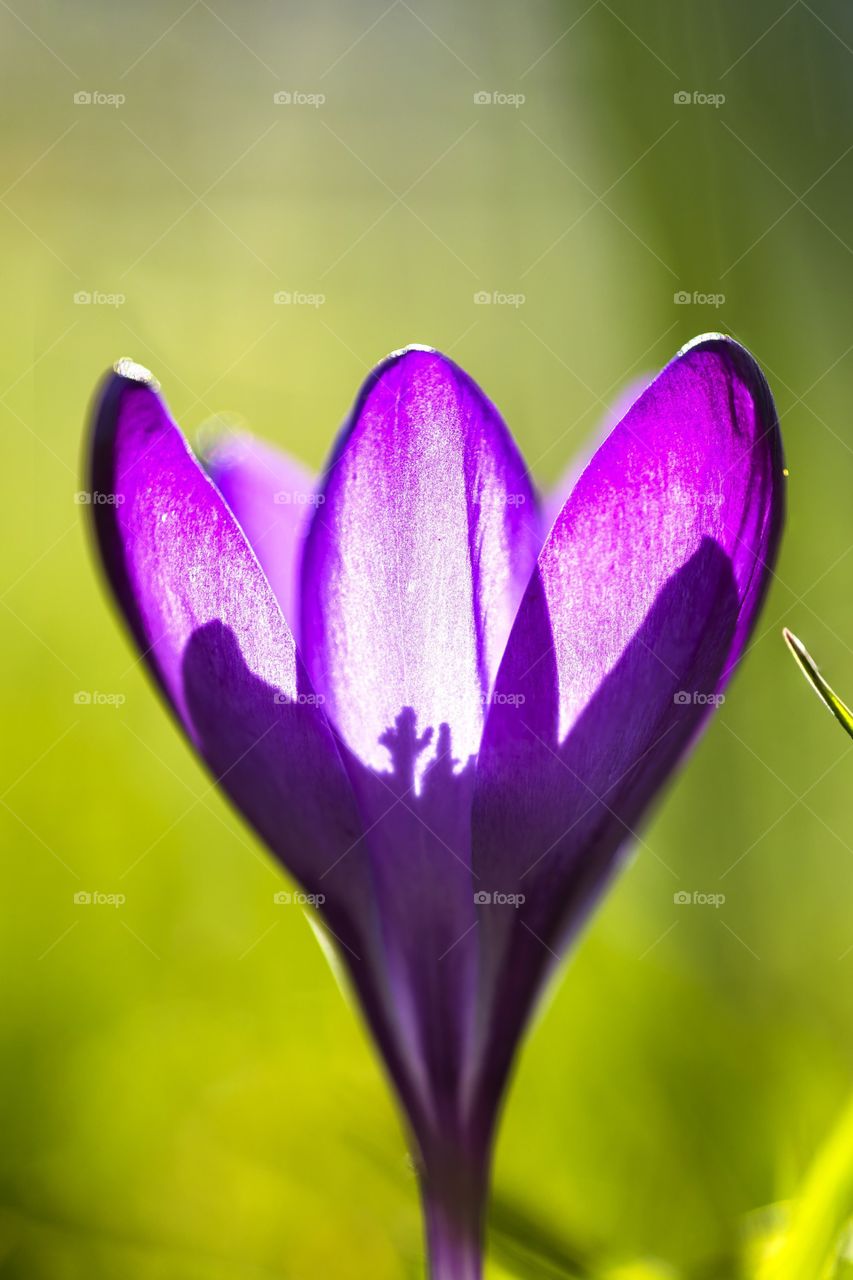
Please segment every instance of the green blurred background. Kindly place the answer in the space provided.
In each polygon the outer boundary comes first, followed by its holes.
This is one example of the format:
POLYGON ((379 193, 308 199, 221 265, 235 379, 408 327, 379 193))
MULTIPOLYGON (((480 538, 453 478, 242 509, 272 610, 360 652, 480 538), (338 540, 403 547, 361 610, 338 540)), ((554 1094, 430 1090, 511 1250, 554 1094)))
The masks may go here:
POLYGON ((780 639, 783 621, 803 637, 841 692, 853 697, 853 434, 849 415, 853 374, 853 12, 842 0, 512 2, 175 0, 124 6, 93 0, 2 0, 2 248, 3 616, 6 657, 0 908, 0 1275, 16 1279, 379 1280, 422 1274, 415 1178, 380 1068, 300 912, 272 901, 285 879, 217 795, 153 695, 106 599, 88 547, 80 463, 86 409, 102 371, 123 354, 153 368, 178 419, 191 433, 226 412, 317 468, 367 369, 393 347, 420 340, 452 352, 500 406, 544 487, 581 451, 618 392, 700 331, 730 330, 758 355, 778 400, 790 468, 788 533, 769 602, 725 706, 646 833, 646 845, 592 921, 521 1055, 497 1150, 490 1275, 600 1275, 634 1259, 659 1259, 655 1274, 731 1278, 765 1209, 791 1196, 846 1100, 853 1059, 853 758, 848 741, 801 681, 780 639), (124 893, 123 906, 75 904, 75 892, 124 893), (723 906, 677 905, 676 892, 726 894, 723 906), (121 695, 121 706, 74 702, 79 691, 121 695), (275 92, 326 96, 322 104, 273 102, 275 92), (123 103, 73 101, 78 94, 124 95, 123 103), (275 304, 276 291, 325 299, 275 304), (520 1259, 521 1239, 552 1259, 520 1259), (475 303, 479 291, 525 299, 475 303))

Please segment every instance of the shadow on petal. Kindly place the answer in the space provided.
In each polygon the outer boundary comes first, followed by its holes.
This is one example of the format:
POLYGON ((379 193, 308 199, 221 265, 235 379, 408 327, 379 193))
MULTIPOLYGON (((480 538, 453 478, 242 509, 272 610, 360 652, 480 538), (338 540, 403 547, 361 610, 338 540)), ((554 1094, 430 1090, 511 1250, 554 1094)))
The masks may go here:
POLYGON ((321 918, 340 946, 340 955, 406 1110, 417 1115, 419 1103, 405 1046, 401 1043, 395 1011, 389 997, 375 894, 359 812, 321 703, 301 671, 298 696, 289 696, 255 676, 247 666, 234 631, 215 620, 194 631, 183 656, 183 685, 187 709, 198 747, 218 784, 307 893, 319 896, 321 918))
POLYGON ((639 821, 715 704, 738 620, 739 598, 729 556, 710 538, 705 538, 690 559, 668 580, 615 667, 608 673, 564 740, 558 737, 560 690, 549 615, 541 582, 534 578, 528 597, 525 634, 510 648, 486 726, 473 813, 474 869, 491 898, 478 906, 480 954, 479 1063, 472 1102, 480 1128, 490 1132, 519 1040, 547 975, 583 922, 619 863, 639 821))
POLYGON ((476 1001, 476 919, 471 858, 471 808, 475 769, 473 758, 463 763, 454 758, 451 730, 447 724, 420 727, 414 708, 404 706, 379 740, 389 755, 389 771, 374 770, 343 750, 364 824, 390 987, 395 1008, 420 1077, 424 1116, 419 1138, 423 1146, 435 1132, 460 1132, 463 1083, 472 1056, 476 1001), (417 762, 426 754, 430 761, 421 772, 417 762))

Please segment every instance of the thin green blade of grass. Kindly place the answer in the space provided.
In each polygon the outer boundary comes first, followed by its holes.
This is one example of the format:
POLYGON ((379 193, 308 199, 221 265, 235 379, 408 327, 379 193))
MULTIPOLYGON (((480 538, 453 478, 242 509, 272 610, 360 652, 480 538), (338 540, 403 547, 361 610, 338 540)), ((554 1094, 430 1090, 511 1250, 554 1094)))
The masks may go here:
POLYGON ((821 700, 851 737, 853 737, 853 713, 839 697, 821 674, 814 660, 800 640, 785 627, 783 634, 786 642, 798 665, 808 681, 821 700))

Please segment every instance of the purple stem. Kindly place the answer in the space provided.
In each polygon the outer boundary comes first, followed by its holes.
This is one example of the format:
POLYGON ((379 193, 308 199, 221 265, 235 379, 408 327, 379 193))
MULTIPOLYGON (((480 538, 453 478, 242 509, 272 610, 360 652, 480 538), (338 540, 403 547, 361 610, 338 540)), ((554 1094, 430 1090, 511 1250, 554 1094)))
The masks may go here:
POLYGON ((482 1269, 485 1213, 488 1184, 488 1158, 472 1158, 456 1145, 440 1153, 434 1152, 426 1162, 421 1181, 421 1190, 426 1232, 428 1260, 428 1274, 431 1280, 482 1280, 482 1269))

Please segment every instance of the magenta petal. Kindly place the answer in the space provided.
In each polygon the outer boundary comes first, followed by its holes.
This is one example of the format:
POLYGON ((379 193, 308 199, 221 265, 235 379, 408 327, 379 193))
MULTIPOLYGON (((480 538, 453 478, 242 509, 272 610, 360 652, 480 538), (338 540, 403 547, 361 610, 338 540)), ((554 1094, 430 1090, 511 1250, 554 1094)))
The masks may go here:
POLYGON ((298 603, 297 584, 302 545, 311 514, 317 502, 315 479, 306 467, 268 444, 245 433, 223 436, 205 455, 203 463, 237 519, 265 574, 291 630, 297 635, 298 603))
POLYGON ((102 500, 93 505, 97 541, 111 583, 141 651, 194 744, 217 772, 227 768, 222 785, 299 878, 311 881, 341 849, 336 841, 357 839, 358 831, 349 786, 324 716, 301 669, 291 632, 239 524, 195 458, 153 387, 116 375, 108 378, 97 412, 92 453, 92 487, 102 500), (331 804, 320 796, 317 777, 329 785, 331 804))
POLYGON ((106 380, 96 414, 92 458, 92 483, 100 498, 93 511, 98 542, 108 574, 138 643, 191 736, 196 735, 186 702, 183 671, 187 647, 195 633, 214 622, 232 631, 249 672, 285 695, 297 695, 297 660, 294 639, 245 536, 211 480, 205 474, 153 386, 115 374, 106 380))
POLYGON ((342 955, 403 1099, 414 1108, 412 1074, 388 1005, 379 931, 363 840, 363 830, 350 785, 322 707, 303 670, 290 629, 237 520, 195 458, 153 387, 115 374, 107 379, 96 410, 91 465, 92 508, 97 542, 109 580, 141 652, 185 730, 225 792, 309 893, 319 896, 325 920, 341 945, 342 955))
POLYGON ((474 806, 474 866, 486 890, 525 897, 518 909, 485 905, 480 910, 484 966, 482 1058, 486 1098, 499 1094, 514 1046, 548 964, 586 914, 642 814, 703 722, 747 640, 773 568, 783 515, 783 462, 775 410, 764 377, 748 353, 731 339, 714 337, 697 340, 676 357, 639 399, 591 460, 548 537, 507 647, 484 736, 474 806))
POLYGON ((389 754, 381 740, 404 708, 413 708, 420 730, 431 729, 434 737, 417 764, 419 777, 436 754, 439 725, 448 724, 454 758, 463 764, 479 748, 484 706, 519 601, 534 566, 539 542, 537 504, 524 464, 496 409, 462 370, 435 351, 411 347, 392 356, 371 375, 338 442, 321 489, 324 502, 314 516, 305 549, 302 576, 302 621, 306 658, 315 686, 328 697, 330 714, 349 746, 363 762, 381 771, 389 768, 389 754))

